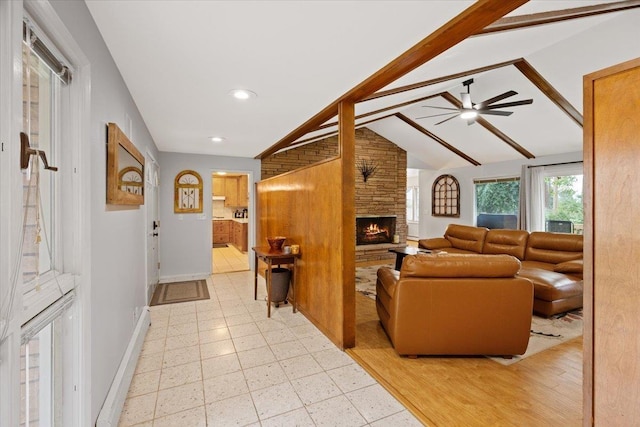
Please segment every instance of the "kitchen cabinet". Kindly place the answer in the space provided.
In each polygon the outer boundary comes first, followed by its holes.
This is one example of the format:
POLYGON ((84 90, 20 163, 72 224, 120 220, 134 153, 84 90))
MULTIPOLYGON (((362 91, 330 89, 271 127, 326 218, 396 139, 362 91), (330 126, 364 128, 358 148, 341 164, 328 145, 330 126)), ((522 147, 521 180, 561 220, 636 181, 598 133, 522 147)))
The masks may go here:
POLYGON ((227 220, 213 220, 213 243, 229 243, 231 240, 231 226, 233 221, 227 220))
POLYGON ((224 203, 225 207, 239 207, 238 200, 238 181, 237 177, 229 177, 225 179, 225 201, 224 203))
POLYGON ((239 250, 245 252, 248 250, 248 227, 247 223, 244 223, 236 221, 231 221, 232 223, 230 232, 231 234, 231 243, 239 250))
POLYGON ((225 180, 227 180, 223 177, 213 177, 212 180, 212 194, 215 196, 224 196, 225 194, 225 180))
POLYGON ((248 175, 243 175, 238 178, 238 199, 239 207, 248 207, 248 175))
POLYGON ((225 207, 236 208, 241 208, 248 207, 248 175, 240 175, 238 176, 224 176, 226 177, 214 176, 212 179, 212 194, 215 196, 224 196, 225 198, 224 203, 225 207))

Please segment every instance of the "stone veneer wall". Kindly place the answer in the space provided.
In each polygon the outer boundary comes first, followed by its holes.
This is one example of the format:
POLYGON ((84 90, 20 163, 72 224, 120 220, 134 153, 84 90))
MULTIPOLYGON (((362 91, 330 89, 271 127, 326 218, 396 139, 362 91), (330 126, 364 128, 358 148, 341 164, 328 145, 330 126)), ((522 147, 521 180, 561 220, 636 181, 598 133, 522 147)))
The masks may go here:
MULTIPOLYGON (((356 262, 391 261, 396 257, 387 250, 393 247, 405 246, 407 235, 406 212, 406 171, 407 163, 406 152, 391 142, 367 128, 356 129, 356 167, 364 159, 377 165, 377 170, 365 183, 361 173, 356 169, 355 195, 356 193, 355 207, 356 215, 377 215, 384 216, 397 215, 396 232, 400 239, 400 244, 363 245, 356 248, 356 262)), ((338 156, 338 137, 334 136, 275 154, 261 161, 262 179, 274 176, 333 157, 338 156)))

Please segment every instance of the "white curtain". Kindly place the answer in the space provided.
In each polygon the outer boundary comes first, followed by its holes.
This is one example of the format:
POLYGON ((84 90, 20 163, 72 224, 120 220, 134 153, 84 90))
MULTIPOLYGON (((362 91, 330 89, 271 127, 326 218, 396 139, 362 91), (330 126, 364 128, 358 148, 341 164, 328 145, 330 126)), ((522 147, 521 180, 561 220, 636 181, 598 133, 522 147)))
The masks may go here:
POLYGON ((519 229, 530 231, 545 231, 545 187, 544 183, 545 167, 528 167, 528 165, 523 165, 521 170, 520 187, 520 203, 518 220, 519 222, 519 229))

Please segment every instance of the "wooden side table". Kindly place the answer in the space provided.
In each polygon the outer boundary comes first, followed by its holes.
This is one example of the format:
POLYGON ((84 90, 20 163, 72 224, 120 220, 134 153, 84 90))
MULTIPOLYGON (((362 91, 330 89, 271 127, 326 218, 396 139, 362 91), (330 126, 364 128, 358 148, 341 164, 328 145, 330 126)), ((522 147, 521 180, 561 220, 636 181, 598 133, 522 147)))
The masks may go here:
POLYGON ((267 316, 270 317, 271 309, 271 294, 272 266, 285 264, 289 265, 293 265, 291 281, 291 301, 293 312, 296 313, 295 288, 295 283, 297 279, 297 260, 300 256, 300 253, 297 254, 285 253, 281 250, 277 251, 273 251, 269 246, 252 247, 255 254, 254 289, 254 300, 257 300, 257 288, 258 266, 258 260, 261 259, 267 264, 267 268, 265 272, 265 278, 267 290, 267 316))

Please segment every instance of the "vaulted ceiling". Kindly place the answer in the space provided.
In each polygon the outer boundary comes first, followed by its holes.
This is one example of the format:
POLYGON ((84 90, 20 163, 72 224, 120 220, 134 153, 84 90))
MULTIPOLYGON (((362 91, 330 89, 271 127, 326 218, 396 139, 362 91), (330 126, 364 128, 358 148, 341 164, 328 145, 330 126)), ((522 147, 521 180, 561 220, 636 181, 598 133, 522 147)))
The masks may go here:
MULTIPOLYGON (((279 141, 294 146, 337 132, 336 117, 292 140, 286 140, 291 131, 471 5, 470 1, 241 1, 163 1, 135 0, 110 2, 87 0, 88 6, 159 149, 165 151, 245 157, 256 157, 279 141), (257 97, 241 103, 229 96, 230 89, 243 88, 257 92, 257 97), (226 138, 219 144, 208 139, 215 134, 226 138)), ((534 18, 557 18, 565 9, 574 19, 481 34, 470 37, 356 105, 357 125, 369 128, 407 150, 410 167, 439 169, 580 151, 582 147, 582 75, 639 56, 640 1, 611 2, 597 1, 533 1, 515 10, 502 23, 530 22, 534 18), (450 116, 422 117, 450 111, 431 107, 455 108, 466 89, 462 83, 471 78, 475 81, 469 88, 474 104, 513 89, 519 94, 500 101, 501 103, 533 98, 533 104, 500 109, 514 112, 509 116, 485 116, 470 125, 459 117, 437 124, 450 116)))

